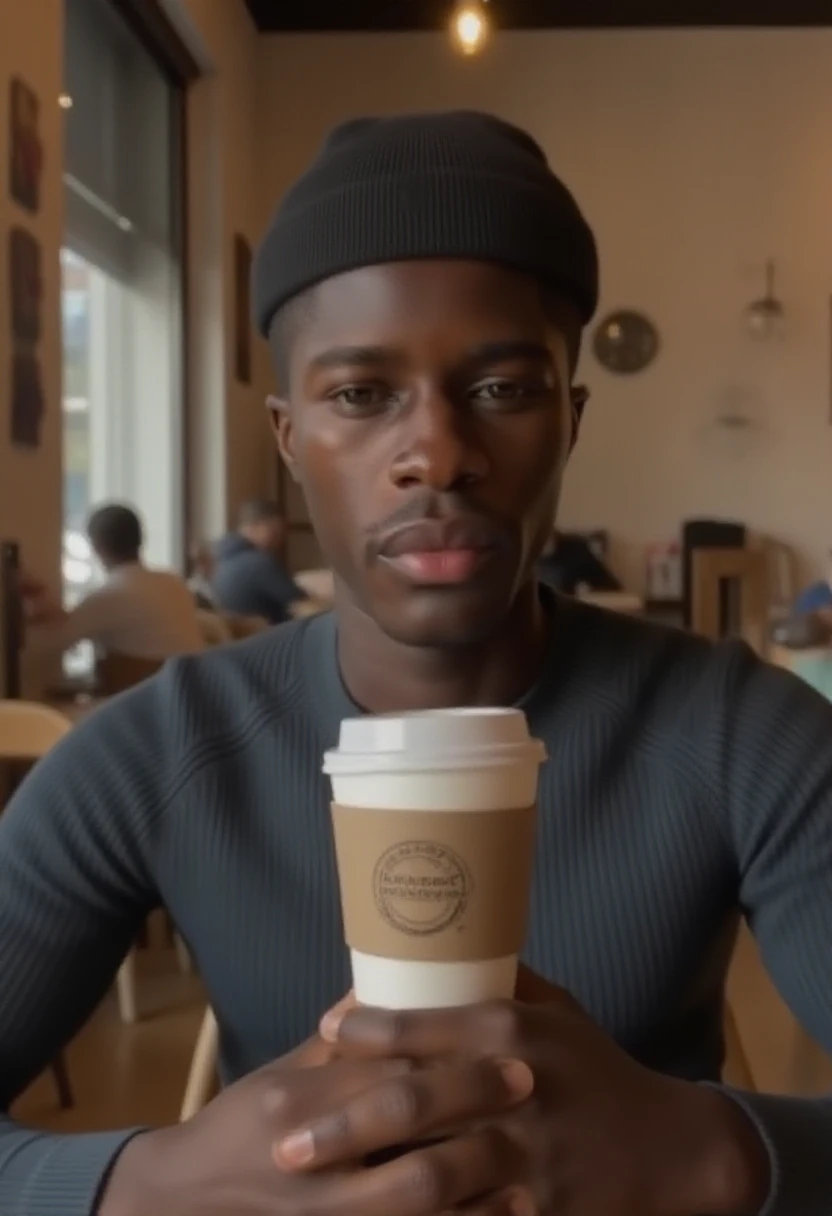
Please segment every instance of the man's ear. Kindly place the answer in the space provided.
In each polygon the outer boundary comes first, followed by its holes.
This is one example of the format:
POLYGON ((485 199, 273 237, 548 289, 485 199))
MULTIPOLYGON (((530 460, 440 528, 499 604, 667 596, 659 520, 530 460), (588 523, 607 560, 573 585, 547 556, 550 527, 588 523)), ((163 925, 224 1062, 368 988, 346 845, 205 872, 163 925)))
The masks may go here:
POLYGON ((586 386, 580 385, 571 386, 570 392, 571 414, 572 431, 570 441, 570 453, 574 448, 578 438, 585 408, 589 400, 590 394, 586 386))
POLYGON ((266 403, 271 426, 280 456, 292 479, 297 482, 299 478, 294 454, 293 429, 290 414, 289 404, 286 399, 273 396, 268 396, 266 403))

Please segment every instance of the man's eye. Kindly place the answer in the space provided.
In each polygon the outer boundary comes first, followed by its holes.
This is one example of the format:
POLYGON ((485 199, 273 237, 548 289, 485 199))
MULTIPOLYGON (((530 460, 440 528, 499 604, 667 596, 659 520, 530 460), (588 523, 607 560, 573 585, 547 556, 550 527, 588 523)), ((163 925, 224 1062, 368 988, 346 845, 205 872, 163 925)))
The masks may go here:
POLYGON ((470 397, 479 402, 499 404, 504 403, 509 404, 526 399, 540 396, 546 391, 541 384, 529 382, 521 382, 504 379, 494 379, 482 383, 474 387, 470 393, 470 397))
POLYGON ((375 385, 349 385, 341 388, 331 395, 331 399, 337 404, 341 412, 348 415, 359 415, 369 413, 384 407, 391 395, 389 391, 375 385))

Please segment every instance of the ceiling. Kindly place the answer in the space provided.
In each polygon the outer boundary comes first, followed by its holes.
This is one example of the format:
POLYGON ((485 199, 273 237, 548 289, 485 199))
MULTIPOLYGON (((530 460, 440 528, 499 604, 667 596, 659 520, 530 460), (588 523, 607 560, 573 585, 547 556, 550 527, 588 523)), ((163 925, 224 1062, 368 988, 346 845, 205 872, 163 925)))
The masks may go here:
MULTIPOLYGON (((832 4, 827 0, 488 0, 495 24, 503 28, 604 28, 696 26, 832 26, 832 4)), ((394 31, 442 28, 453 7, 452 0, 245 0, 255 22, 261 32, 302 31, 394 31)))

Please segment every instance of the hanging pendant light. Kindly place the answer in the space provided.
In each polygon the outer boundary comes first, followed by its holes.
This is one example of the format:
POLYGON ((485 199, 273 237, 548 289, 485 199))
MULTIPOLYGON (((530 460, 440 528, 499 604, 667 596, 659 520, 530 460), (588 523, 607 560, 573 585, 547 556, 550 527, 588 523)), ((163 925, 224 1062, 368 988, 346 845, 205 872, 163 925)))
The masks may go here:
POLYGON ((767 340, 782 337, 785 327, 785 308, 775 291, 775 265, 773 259, 766 262, 766 285, 765 294, 747 307, 744 314, 745 327, 752 337, 762 340, 767 340))
POLYGON ((460 0, 454 6, 451 17, 450 31, 455 46, 463 55, 470 56, 480 53, 487 41, 490 33, 490 22, 486 7, 487 0, 460 0))

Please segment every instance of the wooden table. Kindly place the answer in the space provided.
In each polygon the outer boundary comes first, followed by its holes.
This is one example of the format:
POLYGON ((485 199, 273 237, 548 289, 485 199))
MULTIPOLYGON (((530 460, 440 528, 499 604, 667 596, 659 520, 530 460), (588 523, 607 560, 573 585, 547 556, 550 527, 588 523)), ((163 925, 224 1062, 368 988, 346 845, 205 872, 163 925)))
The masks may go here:
POLYGON ((794 670, 796 663, 801 659, 809 659, 828 658, 830 651, 826 648, 817 648, 795 649, 782 646, 773 643, 769 646, 766 656, 769 662, 790 671, 794 670))
POLYGON ((639 595, 625 591, 589 591, 579 593, 578 598, 582 601, 613 611, 635 615, 640 615, 644 610, 644 601, 639 595))
POLYGON ((57 698, 45 700, 44 704, 66 717, 74 725, 81 721, 106 702, 107 697, 94 696, 69 699, 57 698))

